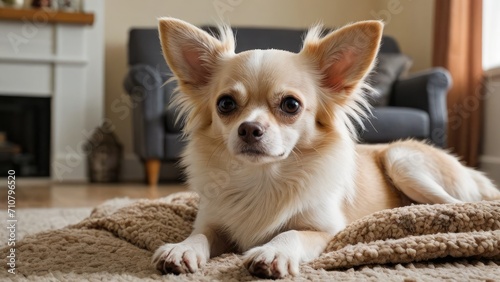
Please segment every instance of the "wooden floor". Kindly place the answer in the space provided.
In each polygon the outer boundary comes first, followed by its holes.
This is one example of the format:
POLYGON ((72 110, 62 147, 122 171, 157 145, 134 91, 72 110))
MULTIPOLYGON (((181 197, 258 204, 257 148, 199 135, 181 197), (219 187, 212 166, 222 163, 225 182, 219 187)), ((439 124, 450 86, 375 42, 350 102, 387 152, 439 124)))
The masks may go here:
MULTIPOLYGON (((70 184, 50 183, 48 180, 41 183, 32 182, 24 183, 21 181, 16 183, 15 192, 16 209, 23 208, 78 207, 93 207, 107 200, 119 197, 138 198, 147 198, 152 199, 166 196, 175 192, 188 191, 187 187, 183 183, 165 184, 161 184, 156 187, 150 187, 141 183, 94 184, 70 184)), ((0 201, 0 209, 4 211, 7 206, 7 191, 6 187, 2 185, 0 189, 1 200, 0 201)))

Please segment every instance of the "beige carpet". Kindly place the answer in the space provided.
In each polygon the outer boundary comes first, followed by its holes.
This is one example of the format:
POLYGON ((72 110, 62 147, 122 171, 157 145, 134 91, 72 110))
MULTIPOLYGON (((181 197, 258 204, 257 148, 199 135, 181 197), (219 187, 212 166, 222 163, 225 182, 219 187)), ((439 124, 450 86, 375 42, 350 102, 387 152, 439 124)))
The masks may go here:
MULTIPOLYGON (((153 251, 164 242, 179 242, 190 233, 192 223, 196 215, 197 197, 189 193, 180 193, 158 200, 119 200, 111 201, 95 209, 91 216, 76 224, 62 229, 54 229, 68 223, 76 222, 87 214, 88 210, 19 211, 19 233, 26 232, 30 234, 17 242, 17 275, 11 275, 5 271, 0 274, 0 280, 27 281, 77 281, 81 280, 112 281, 162 280, 167 281, 208 281, 221 280, 246 281, 255 280, 242 266, 241 257, 236 254, 228 254, 210 260, 200 273, 176 276, 170 275, 162 276, 149 263, 153 251), (48 228, 53 229, 36 234, 31 233, 48 228)), ((301 275, 294 279, 300 281, 312 280, 361 281, 428 281, 443 280, 482 281, 497 281, 500 277, 500 201, 465 204, 443 205, 420 205, 380 212, 364 218, 350 225, 335 237, 324 254, 318 260, 301 265, 301 275)), ((8 249, 2 248, 0 254, 5 258, 8 249)), ((4 239, 7 234, 2 230, 1 234, 4 239)))

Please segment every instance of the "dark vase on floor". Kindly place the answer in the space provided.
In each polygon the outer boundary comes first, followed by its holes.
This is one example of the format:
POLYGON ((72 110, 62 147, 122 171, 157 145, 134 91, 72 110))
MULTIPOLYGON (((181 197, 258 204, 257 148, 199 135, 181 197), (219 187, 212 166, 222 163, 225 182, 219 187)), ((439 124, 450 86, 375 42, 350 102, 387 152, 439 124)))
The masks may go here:
POLYGON ((123 146, 119 143, 115 134, 104 124, 96 129, 85 145, 85 150, 87 154, 88 172, 88 176, 91 182, 96 183, 103 183, 118 182, 120 177, 122 157, 123 155, 123 146))

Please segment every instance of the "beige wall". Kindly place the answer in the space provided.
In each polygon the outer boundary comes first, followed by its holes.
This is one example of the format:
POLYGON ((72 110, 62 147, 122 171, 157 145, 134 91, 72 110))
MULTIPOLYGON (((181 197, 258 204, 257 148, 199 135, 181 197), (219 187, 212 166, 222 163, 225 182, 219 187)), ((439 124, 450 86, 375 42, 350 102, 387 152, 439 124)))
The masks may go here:
POLYGON ((154 27, 156 23, 156 17, 167 16, 177 17, 197 25, 208 24, 213 24, 221 15, 233 25, 251 26, 304 28, 321 21, 328 27, 338 26, 354 21, 368 19, 375 19, 381 10, 386 10, 390 13, 388 5, 391 1, 400 2, 401 12, 392 14, 390 21, 383 17, 388 23, 386 33, 396 36, 401 45, 403 51, 414 58, 414 70, 419 70, 430 66, 432 30, 432 0, 421 0, 417 1, 403 0, 359 0, 355 1, 341 0, 276 0, 272 1, 262 0, 223 0, 203 1, 185 0, 181 1, 165 0, 134 1, 130 0, 106 0, 105 35, 106 39, 106 95, 105 99, 106 109, 106 116, 115 124, 118 137, 124 143, 126 156, 132 154, 132 135, 130 115, 123 110, 115 111, 117 107, 123 108, 128 102, 128 98, 123 91, 122 82, 127 71, 126 52, 126 46, 128 30, 132 27, 154 27))
POLYGON ((434 0, 378 0, 376 14, 380 16, 386 23, 385 29, 384 33, 395 37, 399 43, 402 51, 413 59, 413 64, 412 71, 417 71, 425 69, 432 65, 433 26, 434 0))

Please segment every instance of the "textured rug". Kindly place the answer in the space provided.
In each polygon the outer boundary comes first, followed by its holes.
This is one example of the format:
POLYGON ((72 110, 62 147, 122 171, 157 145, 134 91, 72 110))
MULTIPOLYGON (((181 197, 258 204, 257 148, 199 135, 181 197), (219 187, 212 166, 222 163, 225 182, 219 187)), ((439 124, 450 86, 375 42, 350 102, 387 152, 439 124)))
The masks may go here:
MULTIPOLYGON (((16 239, 20 240, 27 235, 49 230, 62 228, 72 224, 76 224, 86 218, 91 214, 92 208, 29 208, 27 209, 20 209, 16 210, 18 221, 16 232, 16 239)), ((6 243, 3 238, 8 238, 9 231, 2 226, 0 229, 0 247, 3 247, 6 243)), ((0 215, 0 222, 6 222, 7 218, 7 214, 3 209, 0 215)))
MULTIPOLYGON (((354 222, 332 240, 324 254, 316 260, 301 265, 301 275, 287 280, 368 281, 372 280, 395 281, 430 281, 441 279, 476 281, 495 281, 500 278, 500 201, 443 205, 418 205, 379 212, 354 222)), ((179 242, 189 235, 196 215, 198 198, 193 193, 179 193, 159 200, 130 200, 126 199, 109 201, 93 210, 90 216, 77 223, 61 229, 54 229, 26 236, 18 241, 16 246, 17 262, 16 276, 3 271, 0 275, 0 280, 27 281, 69 281, 88 280, 111 281, 161 280, 170 281, 209 281, 220 280, 244 281, 257 280, 244 269, 240 254, 227 254, 210 260, 200 272, 187 275, 162 275, 150 265, 151 253, 165 242, 179 242)), ((20 225, 37 224, 19 214, 20 225)), ((61 222, 65 215, 58 212, 49 220, 61 222)), ((0 256, 6 257, 9 250, 4 247, 0 252, 0 256)))

